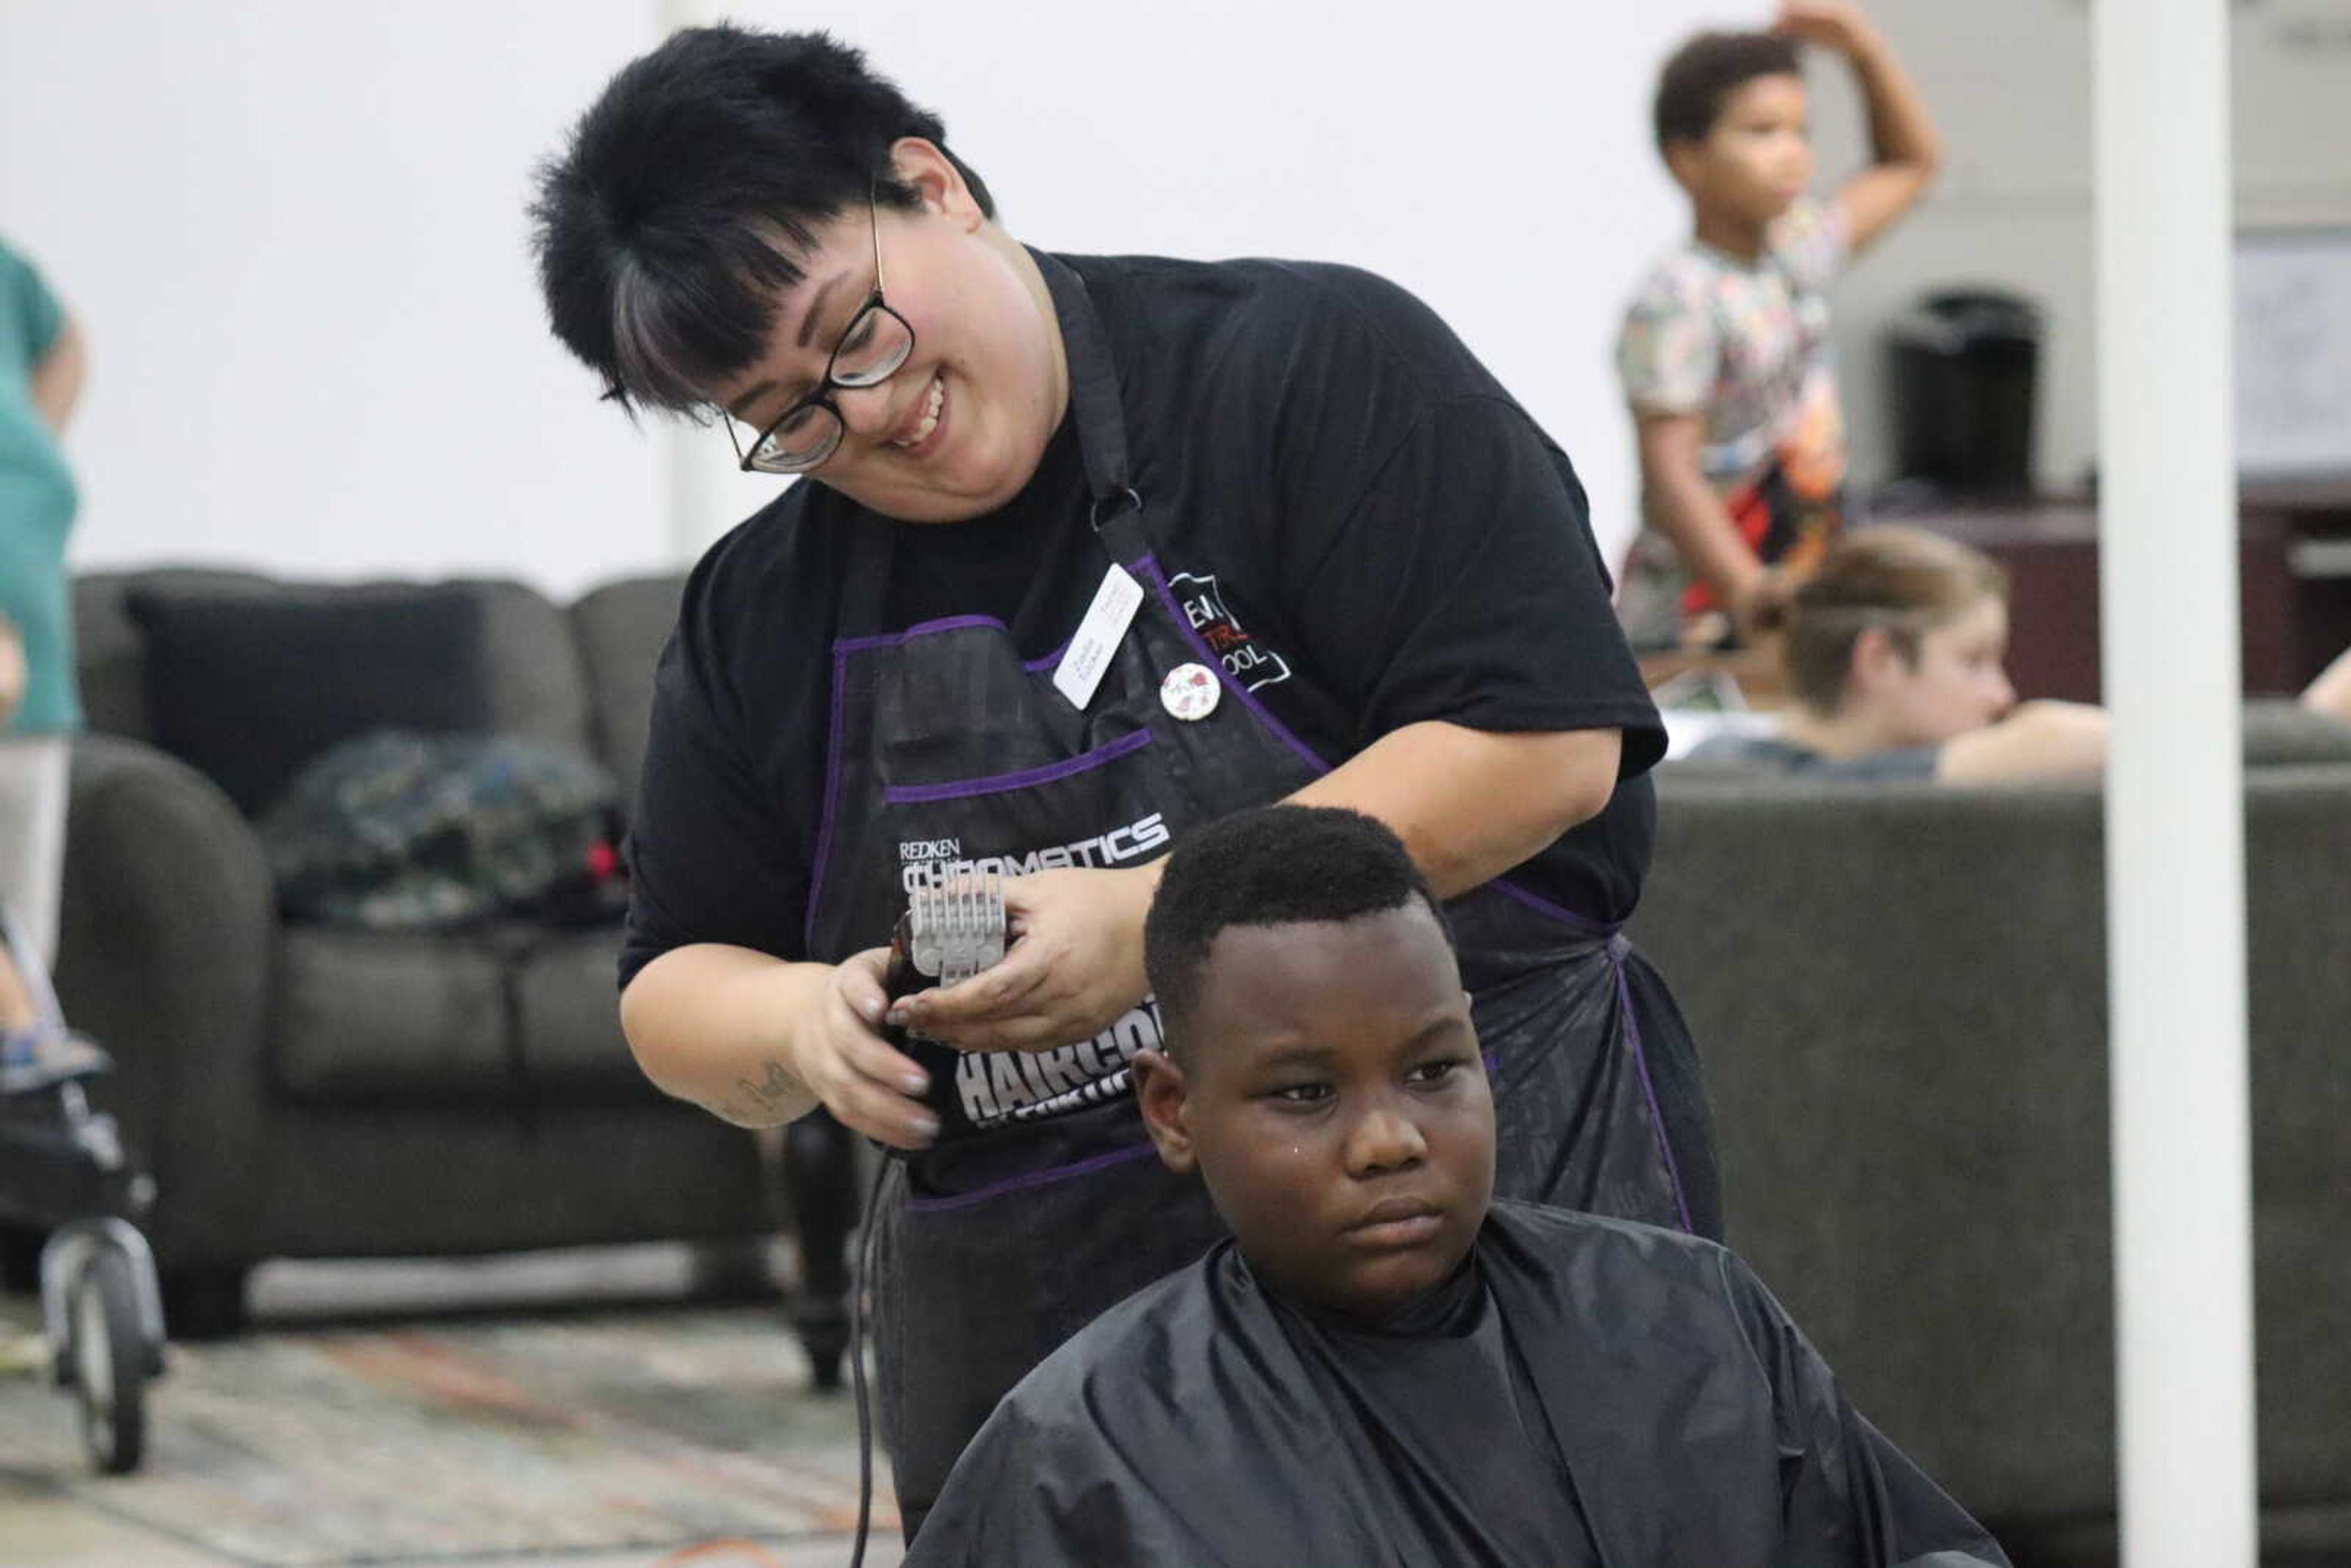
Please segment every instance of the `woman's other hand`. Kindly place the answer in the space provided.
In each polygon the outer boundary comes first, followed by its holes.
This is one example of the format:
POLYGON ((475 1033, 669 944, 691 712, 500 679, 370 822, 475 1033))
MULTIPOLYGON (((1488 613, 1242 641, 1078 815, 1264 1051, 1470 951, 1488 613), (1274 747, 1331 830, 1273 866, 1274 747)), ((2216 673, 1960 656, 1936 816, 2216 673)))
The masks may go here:
POLYGON ((926 1146, 937 1135, 936 1119, 917 1101, 929 1086, 924 1070, 880 1037, 887 949, 868 949, 838 965, 779 960, 756 950, 719 944, 692 944, 667 951, 646 965, 622 993, 621 1012, 624 1033, 641 1068, 657 1087, 747 1129, 777 1126, 824 1105, 847 1127, 894 1147, 926 1146))
POLYGON ((844 1126, 889 1145, 908 1150, 928 1147, 939 1132, 936 1118, 917 1098, 928 1089, 928 1078, 920 1066, 887 1043, 877 1032, 887 1003, 883 983, 889 950, 876 947, 853 956, 826 974, 802 1026, 794 1033, 788 1069, 844 1126))

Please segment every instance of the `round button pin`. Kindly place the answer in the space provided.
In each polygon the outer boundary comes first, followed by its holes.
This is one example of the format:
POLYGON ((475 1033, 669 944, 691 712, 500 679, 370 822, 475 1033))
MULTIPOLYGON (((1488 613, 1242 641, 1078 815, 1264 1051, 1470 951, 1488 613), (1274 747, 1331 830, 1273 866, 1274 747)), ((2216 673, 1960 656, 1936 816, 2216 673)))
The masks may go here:
POLYGON ((1205 665, 1190 662, 1173 670, 1164 678, 1159 695, 1165 710, 1179 721, 1196 722, 1214 713, 1222 697, 1221 685, 1216 674, 1205 665))

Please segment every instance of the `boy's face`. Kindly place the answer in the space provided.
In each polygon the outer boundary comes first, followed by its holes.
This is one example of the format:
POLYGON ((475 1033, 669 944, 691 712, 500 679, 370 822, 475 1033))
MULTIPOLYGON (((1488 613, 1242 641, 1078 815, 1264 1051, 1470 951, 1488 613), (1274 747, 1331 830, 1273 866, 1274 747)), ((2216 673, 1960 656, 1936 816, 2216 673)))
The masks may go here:
POLYGON ((1489 1207, 1494 1177, 1494 1107, 1456 960, 1431 912, 1417 899, 1398 909, 1344 922, 1228 927, 1215 939, 1178 1046, 1181 1066, 1155 1052, 1138 1058, 1139 1097, 1163 1159, 1178 1172, 1197 1168, 1252 1269, 1284 1293, 1365 1318, 1385 1317, 1447 1279, 1467 1253, 1489 1207))
POLYGON ((1922 633, 1912 656, 1893 646, 1884 633, 1865 633, 1855 645, 1847 706, 1861 705, 1890 745, 1936 745, 1994 723, 2016 702, 2003 663, 2008 639, 2008 609, 2001 597, 1986 595, 1960 613, 1922 633))
POLYGON ((1782 74, 1754 78, 1726 93, 1713 126, 1704 141, 1676 142, 1667 152, 1668 164, 1697 206, 1759 226, 1781 216, 1805 190, 1814 173, 1806 90, 1801 78, 1782 74))

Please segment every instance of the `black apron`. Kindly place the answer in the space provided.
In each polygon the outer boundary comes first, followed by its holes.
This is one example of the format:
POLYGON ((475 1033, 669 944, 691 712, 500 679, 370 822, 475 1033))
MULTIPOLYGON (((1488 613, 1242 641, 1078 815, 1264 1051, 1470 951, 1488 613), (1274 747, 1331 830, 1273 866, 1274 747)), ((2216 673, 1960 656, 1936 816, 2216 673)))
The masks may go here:
MULTIPOLYGON (((1057 656, 1024 663, 1002 622, 960 615, 883 633, 893 524, 858 517, 835 645, 824 810, 807 912, 807 956, 832 963, 886 941, 914 882, 934 865, 1008 869, 1141 864, 1210 820, 1290 795, 1329 768, 1225 669, 1182 612, 1144 528, 1150 503, 1131 487, 1115 371, 1082 282, 1060 261, 1032 251, 1050 287, 1062 333, 1096 538, 1146 591, 1091 702, 1081 711, 1050 684, 1057 656), (1186 665, 1221 683, 1214 711, 1192 722, 1170 716, 1161 684, 1186 665)), ((1095 1038, 1048 1053, 962 1053, 917 1042, 945 1129, 938 1145, 905 1158, 880 1207, 875 1294, 883 1409, 902 1515, 910 1539, 956 1458, 1011 1385, 1105 1307, 1197 1257, 1224 1232, 1198 1181, 1166 1173, 1144 1133, 1123 1064, 1160 1038, 1155 1009, 1147 1000, 1095 1038)), ((1497 881, 1447 904, 1496 1092, 1499 1194, 1674 1226, 1712 1225, 1711 1152, 1672 1143, 1708 1140, 1688 1039, 1662 988, 1615 932, 1497 881), (1653 1076, 1646 1058, 1662 1051, 1677 1060, 1653 1076)))

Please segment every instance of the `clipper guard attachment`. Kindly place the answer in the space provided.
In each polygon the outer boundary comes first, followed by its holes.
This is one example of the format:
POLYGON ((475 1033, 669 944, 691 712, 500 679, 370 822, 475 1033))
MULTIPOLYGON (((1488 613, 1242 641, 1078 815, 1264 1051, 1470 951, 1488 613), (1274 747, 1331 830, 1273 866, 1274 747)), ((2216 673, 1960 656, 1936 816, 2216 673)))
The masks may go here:
POLYGON ((1000 876, 989 873, 935 887, 916 889, 911 895, 908 915, 912 938, 911 959, 915 968, 945 986, 967 978, 1000 961, 1006 949, 1008 919, 1000 876))
POLYGON ((894 998, 932 984, 950 985, 970 977, 1002 959, 1007 944, 1008 920, 1000 876, 989 873, 914 889, 893 935, 886 990, 894 998))

